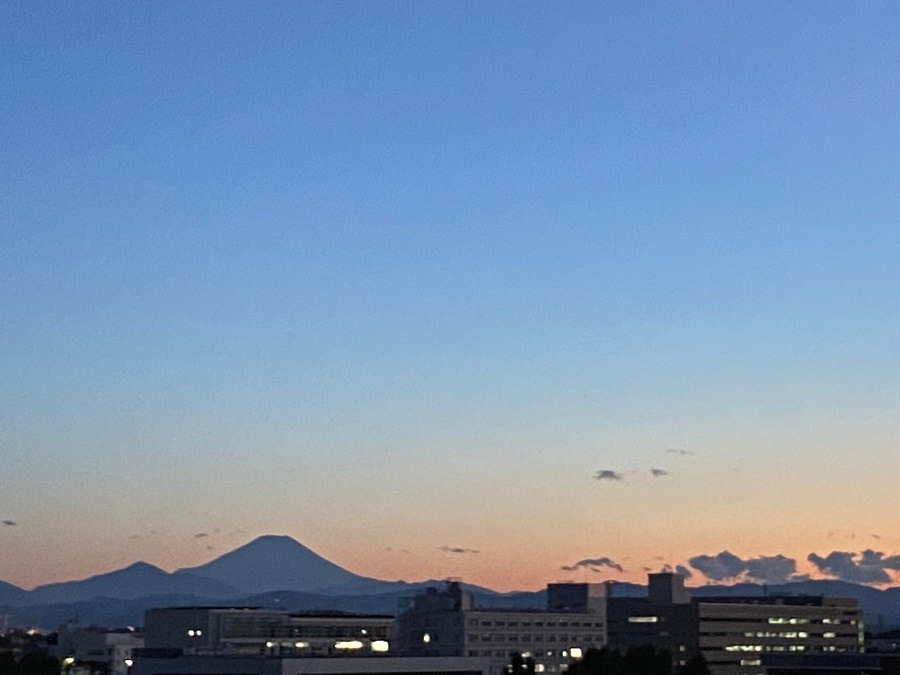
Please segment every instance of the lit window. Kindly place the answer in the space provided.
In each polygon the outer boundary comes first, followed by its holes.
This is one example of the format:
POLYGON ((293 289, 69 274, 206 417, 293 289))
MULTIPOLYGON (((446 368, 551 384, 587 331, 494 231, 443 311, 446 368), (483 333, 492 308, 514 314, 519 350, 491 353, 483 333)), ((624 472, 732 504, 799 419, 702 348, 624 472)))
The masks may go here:
POLYGON ((363 647, 363 643, 357 640, 352 640, 350 641, 340 641, 336 642, 334 646, 336 649, 347 650, 354 650, 359 649, 363 647))

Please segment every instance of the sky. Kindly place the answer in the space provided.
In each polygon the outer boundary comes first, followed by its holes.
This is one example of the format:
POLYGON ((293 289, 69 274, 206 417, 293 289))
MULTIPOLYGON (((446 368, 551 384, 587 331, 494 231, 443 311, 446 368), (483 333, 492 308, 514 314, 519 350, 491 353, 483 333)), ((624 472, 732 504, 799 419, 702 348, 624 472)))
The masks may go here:
POLYGON ((808 575, 900 583, 900 45, 900 8, 894 3, 675 2, 2 3, 0 21, 0 579, 25 587, 87 576, 143 560, 169 570, 201 563, 263 533, 287 534, 355 573, 392 579, 457 578, 502 590, 532 589, 560 579, 642 581, 647 571, 682 564, 696 582, 808 575))

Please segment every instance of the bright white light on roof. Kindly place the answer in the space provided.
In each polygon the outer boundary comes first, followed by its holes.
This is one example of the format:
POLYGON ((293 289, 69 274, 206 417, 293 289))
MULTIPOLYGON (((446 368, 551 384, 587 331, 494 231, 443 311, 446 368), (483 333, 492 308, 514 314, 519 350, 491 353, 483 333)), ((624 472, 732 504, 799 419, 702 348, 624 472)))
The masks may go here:
POLYGON ((373 652, 384 653, 389 651, 389 645, 388 641, 382 640, 376 640, 371 643, 371 649, 373 652))
POLYGON ((195 635, 195 631, 193 629, 189 629, 187 632, 187 635, 192 637, 195 635))
POLYGON ((431 637, 429 633, 425 633, 422 638, 423 643, 430 643, 431 639, 431 637))

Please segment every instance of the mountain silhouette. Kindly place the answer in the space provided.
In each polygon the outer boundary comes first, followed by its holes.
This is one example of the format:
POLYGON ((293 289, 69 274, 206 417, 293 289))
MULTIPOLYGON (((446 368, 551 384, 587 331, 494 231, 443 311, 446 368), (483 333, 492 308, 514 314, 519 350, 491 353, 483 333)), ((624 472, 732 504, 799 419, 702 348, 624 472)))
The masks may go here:
POLYGON ((18 604, 24 600, 28 593, 27 591, 5 581, 0 581, 0 605, 9 604, 18 604))
POLYGON ((187 574, 176 576, 145 562, 137 562, 125 568, 80 580, 42 585, 27 593, 20 600, 30 605, 80 602, 100 597, 124 599, 134 599, 150 595, 188 594, 214 598, 232 596, 238 593, 237 590, 219 582, 187 574))
POLYGON ((200 566, 178 570, 174 576, 186 574, 208 578, 237 589, 246 594, 283 590, 306 592, 344 589, 359 592, 375 592, 386 589, 392 583, 361 576, 348 571, 322 557, 289 536, 265 535, 200 566))
MULTIPOLYGON (((288 536, 264 535, 207 563, 171 573, 141 561, 119 570, 75 581, 49 584, 27 591, 0 580, 0 614, 8 614, 15 625, 36 625, 51 629, 73 616, 108 626, 142 623, 144 610, 154 607, 186 605, 247 605, 294 610, 331 610, 390 613, 422 588, 442 583, 434 581, 409 582, 380 580, 355 574, 334 564, 288 536)), ((710 585, 687 589, 694 597, 750 595, 826 595, 858 598, 869 624, 885 628, 900 626, 900 587, 881 589, 835 580, 807 580, 768 586, 746 583, 729 586, 710 585)), ((467 585, 475 594, 477 604, 482 607, 537 608, 545 605, 543 591, 502 593, 467 585)), ((643 597, 647 587, 619 582, 612 589, 613 596, 643 597)))

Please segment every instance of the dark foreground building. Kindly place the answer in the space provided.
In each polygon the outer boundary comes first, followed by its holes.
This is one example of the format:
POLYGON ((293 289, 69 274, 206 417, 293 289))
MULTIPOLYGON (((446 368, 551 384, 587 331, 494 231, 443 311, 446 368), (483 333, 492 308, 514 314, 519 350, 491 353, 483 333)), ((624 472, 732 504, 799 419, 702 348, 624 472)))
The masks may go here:
POLYGON ((650 574, 647 598, 609 598, 607 606, 608 645, 621 650, 648 644, 671 653, 676 667, 697 654, 704 657, 713 675, 766 675, 762 657, 767 654, 822 655, 857 654, 863 651, 863 624, 861 611, 855 599, 818 596, 775 596, 690 598, 685 590, 683 577, 670 573, 650 574))

